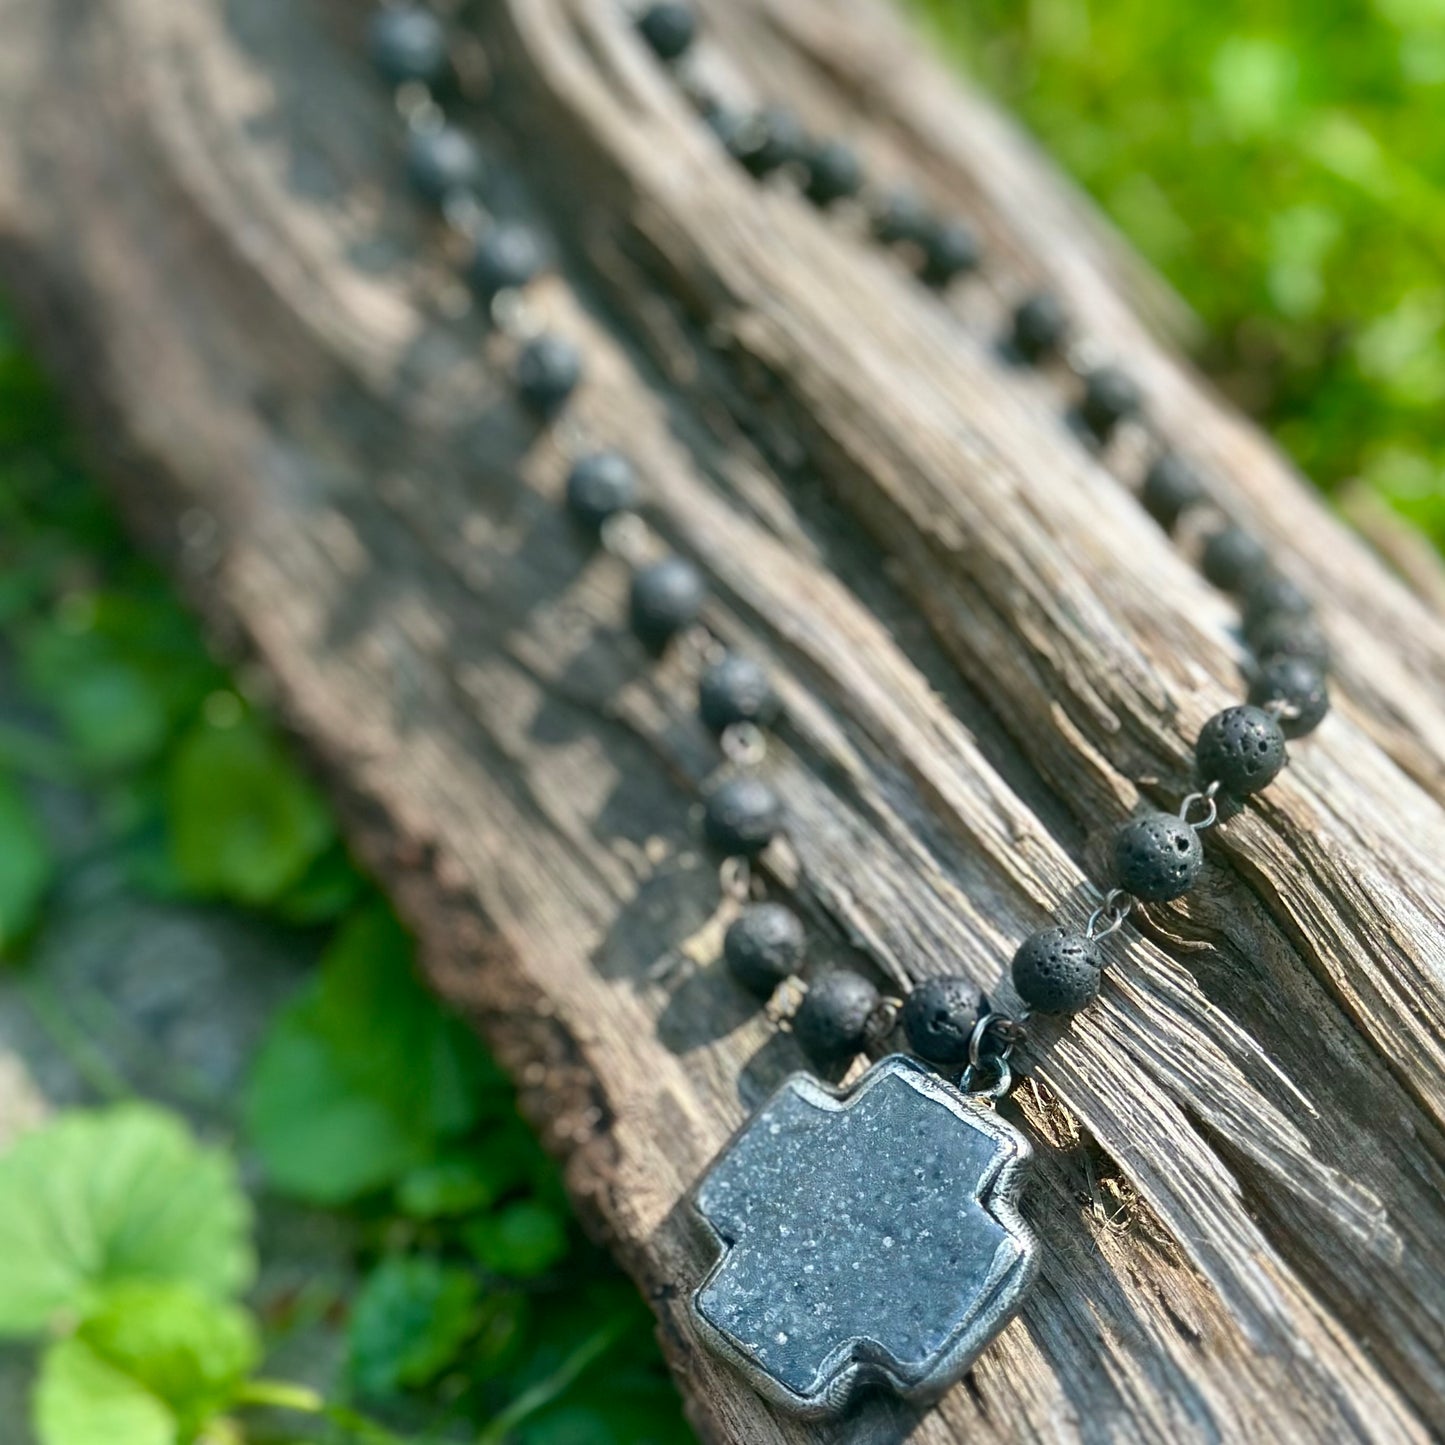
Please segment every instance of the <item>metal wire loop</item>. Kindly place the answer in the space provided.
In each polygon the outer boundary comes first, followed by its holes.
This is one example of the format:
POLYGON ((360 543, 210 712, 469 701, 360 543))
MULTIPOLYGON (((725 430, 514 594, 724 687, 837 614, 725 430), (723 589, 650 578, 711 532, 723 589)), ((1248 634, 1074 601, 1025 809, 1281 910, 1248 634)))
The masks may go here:
POLYGON ((729 725, 723 732, 720 739, 720 746, 725 758, 738 767, 757 767, 767 756, 767 737, 756 724, 749 722, 740 722, 729 725))
POLYGON ((600 537, 603 548, 610 554, 630 565, 635 566, 645 561, 648 553, 648 533, 646 525, 635 513, 621 512, 608 517, 602 525, 600 537))
POLYGON ((1101 905, 1092 912, 1086 924, 1085 935, 1089 940, 1096 942, 1118 931, 1131 913, 1136 901, 1125 889, 1113 888, 1106 895, 1101 905))
POLYGON ((977 1069, 991 1065, 1005 1063, 1024 1034, 1021 1023, 1009 1015, 993 1012, 986 1012, 980 1016, 971 1033, 969 1043, 969 1068, 977 1069), (990 1033, 996 1034, 999 1046, 985 1052, 984 1045, 990 1033))
POLYGON ((881 1041, 891 1034, 896 1025, 904 1004, 903 999, 890 995, 883 995, 868 1018, 866 1029, 868 1039, 872 1042, 881 1041))
POLYGON ((749 860, 741 856, 730 856, 722 861, 719 870, 719 879, 723 894, 737 902, 748 902, 751 896, 752 872, 749 860))
POLYGON ((1179 807, 1178 816, 1196 832, 1202 832, 1215 825, 1218 820, 1219 812, 1217 797, 1221 784, 1216 780, 1211 782, 1204 791, 1191 793, 1184 798, 1179 807), (1196 804, 1205 804, 1205 812, 1202 818, 1193 821, 1189 815, 1196 804))
POLYGON ((970 1064, 961 1075, 960 1086, 965 1093, 985 1097, 996 1102, 1006 1097, 1013 1087, 1013 1072, 1006 1058, 990 1056, 982 1065, 970 1064), (982 1085, 980 1080, 987 1077, 990 1072, 994 1075, 992 1083, 982 1085))

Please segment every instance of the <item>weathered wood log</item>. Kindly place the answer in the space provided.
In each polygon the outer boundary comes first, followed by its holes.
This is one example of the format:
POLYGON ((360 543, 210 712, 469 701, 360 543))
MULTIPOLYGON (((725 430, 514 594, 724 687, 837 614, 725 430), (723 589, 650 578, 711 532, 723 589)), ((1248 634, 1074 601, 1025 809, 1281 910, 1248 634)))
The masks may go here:
POLYGON ((920 1417, 878 1408, 833 1431, 782 1421, 695 1345, 683 1303, 706 1258, 680 1199, 750 1105, 799 1060, 791 1041, 745 1005, 714 963, 726 909, 696 829, 696 797, 718 756, 694 717, 692 655, 653 666, 625 634, 623 569, 581 545, 559 513, 563 449, 519 412, 504 378, 511 344, 459 305, 450 256, 398 184, 398 118, 362 60, 359 0, 2 0, 0 250, 4 281, 88 422, 99 460, 131 515, 229 645, 252 651, 331 784, 361 848, 422 938, 436 986, 474 1016, 517 1077, 589 1214, 650 1297, 700 1433, 724 1441, 1423 1440, 1445 1420, 1445 628, 1157 338, 1172 303, 1006 122, 959 86, 872 0, 705 0, 709 79, 740 98, 786 95, 811 124, 855 136, 869 163, 976 218, 989 244, 989 276, 943 306, 847 225, 735 170, 610 0, 497 0, 467 20, 480 45, 463 59, 500 206, 540 218, 558 233, 563 261, 532 304, 585 347, 591 371, 569 428, 631 449, 647 479, 649 524, 711 574, 710 629, 769 660, 791 716, 766 765, 791 814, 791 842, 768 859, 772 891, 794 898, 826 945, 895 984, 957 970, 994 989, 1019 938, 1056 912, 1083 918, 1109 829, 1141 799, 1178 801, 1198 725, 1241 690, 1231 610, 1134 500, 1137 454, 1092 455, 1065 424, 1069 378, 1019 373, 995 351, 1005 303, 1042 278, 1058 290, 1100 353, 1126 359, 1164 433, 1205 467, 1222 506, 1266 536, 1319 600, 1338 656, 1337 710, 1276 786, 1211 838, 1204 886, 1138 920, 1095 1009, 1029 1048, 1029 1081, 1007 1108, 1042 1142, 1029 1211, 1044 1241, 1042 1286, 962 1388, 920 1417))

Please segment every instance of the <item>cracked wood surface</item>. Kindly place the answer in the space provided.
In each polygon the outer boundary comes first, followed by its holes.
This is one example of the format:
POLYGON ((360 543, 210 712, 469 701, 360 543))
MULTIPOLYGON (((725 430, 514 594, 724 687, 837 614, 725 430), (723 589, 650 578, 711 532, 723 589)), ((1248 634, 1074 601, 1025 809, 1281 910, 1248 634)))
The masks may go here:
POLYGON ((980 224, 990 274, 943 306, 850 226, 732 168, 611 0, 495 0, 466 14, 467 118, 486 142, 493 204, 551 227, 562 258, 531 304, 587 352, 589 379, 561 436, 538 433, 508 395, 509 343, 459 306, 447 244, 404 195, 396 112, 360 57, 366 6, 344 0, 0 0, 0 256, 5 284, 76 404, 134 525, 166 556, 226 647, 251 656, 332 785, 354 838, 422 938, 435 986, 475 1017, 516 1075, 586 1211, 648 1294, 700 1434, 721 1441, 1424 1440, 1445 1416, 1445 978, 1445 628, 1157 338, 1181 323, 1176 306, 1008 124, 931 61, 890 10, 868 0, 706 0, 700 69, 729 95, 787 97, 814 127, 850 134, 877 172, 907 177, 980 224), (621 565, 582 546, 559 512, 567 440, 625 443, 644 473, 650 526, 712 577, 711 629, 770 662, 790 710, 766 767, 788 807, 792 837, 768 859, 770 888, 805 911, 820 959, 850 959, 897 988, 932 971, 961 971, 995 991, 1016 941, 1053 914, 1083 920, 1110 829, 1140 801, 1176 802, 1199 723, 1241 691, 1232 611, 1137 505, 1138 446, 1092 455, 1065 424, 1069 378, 1008 367, 995 344, 1005 303, 1043 278, 1060 290, 1094 346, 1134 371, 1164 434, 1205 465, 1222 505, 1269 537, 1318 599, 1339 658, 1336 711, 1267 795, 1210 836, 1203 886, 1124 931, 1101 1002, 1068 1030, 1036 1037, 1010 1113, 1040 1144, 1027 1210, 1043 1241, 1043 1279, 1026 1311, 938 1409, 916 1416, 878 1405, 841 1427, 782 1421, 695 1347, 682 1305, 706 1258, 680 1200, 730 1131, 799 1057, 716 967, 725 907, 696 831, 696 799, 719 759, 694 717, 692 653, 652 665, 626 636, 621 565))

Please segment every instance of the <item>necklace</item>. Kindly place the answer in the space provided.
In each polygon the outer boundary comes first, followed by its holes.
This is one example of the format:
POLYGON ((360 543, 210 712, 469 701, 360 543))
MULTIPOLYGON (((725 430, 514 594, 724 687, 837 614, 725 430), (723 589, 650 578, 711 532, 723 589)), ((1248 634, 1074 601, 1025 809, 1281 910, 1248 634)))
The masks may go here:
MULTIPOLYGON (((783 807, 762 773, 769 733, 787 724, 768 674, 750 658, 728 653, 702 626, 707 588, 690 560, 661 552, 638 511, 639 479, 624 452, 584 448, 572 457, 566 504, 579 528, 631 569, 630 630, 650 654, 688 644, 699 659, 698 709, 720 742, 721 772, 704 797, 702 826, 736 917, 724 938, 723 961, 741 988, 772 1004, 820 1074, 788 1078, 722 1152, 694 1191, 692 1206, 713 1242, 716 1263, 691 1292, 691 1316, 701 1338, 771 1401, 804 1416, 840 1412, 863 1387, 884 1386, 908 1401, 927 1401, 955 1382, 1019 1308, 1038 1270, 1036 1244, 1017 1206, 1030 1143, 995 1107, 1014 1085, 1012 1060, 1031 1014, 1074 1015, 1099 993, 1108 946, 1135 908, 1186 894, 1203 868, 1202 836, 1279 775, 1289 740, 1312 732, 1327 712, 1327 649, 1305 598, 1246 531, 1226 524, 1208 536, 1200 564, 1214 583, 1236 594, 1255 659, 1249 701, 1207 721, 1196 743, 1197 784, 1174 812, 1146 811, 1118 825, 1111 880, 1082 924, 1045 928, 1023 940, 1012 959, 1009 1006, 987 1001, 966 977, 929 977, 902 998, 884 996, 863 972, 839 969, 803 978, 808 939, 796 912, 763 896, 766 853, 787 827, 783 807), (882 1055, 855 1076, 858 1057, 882 1055), (887 1050, 900 1033, 909 1053, 887 1050)), ((547 262, 544 242, 528 227, 494 221, 480 203, 483 157, 435 103, 449 68, 447 35, 434 14, 410 3, 378 11, 369 37, 374 64, 397 89, 410 125, 406 170, 417 193, 470 241, 466 277, 516 346, 511 375, 519 398, 544 427, 558 423, 585 375, 584 358, 567 339, 530 324, 522 293, 547 262)), ((781 110, 738 115, 704 92, 682 71, 697 29, 687 5, 661 0, 636 15, 637 30, 660 62, 673 68, 730 154, 755 177, 789 177, 822 210, 862 200, 875 239, 912 257, 921 282, 939 291, 981 268, 982 253, 966 224, 934 215, 909 192, 868 193, 857 158, 840 141, 813 141, 781 110)), ((1116 367, 1075 366, 1084 386, 1070 418, 1086 445, 1102 450, 1122 426, 1143 426, 1138 390, 1116 367)), ((1167 531, 1207 506, 1206 485, 1183 460, 1156 447, 1140 499, 1167 531)), ((1068 321, 1051 297, 1036 293, 1017 304, 1003 349, 1011 362, 1038 365, 1065 348, 1068 321)))

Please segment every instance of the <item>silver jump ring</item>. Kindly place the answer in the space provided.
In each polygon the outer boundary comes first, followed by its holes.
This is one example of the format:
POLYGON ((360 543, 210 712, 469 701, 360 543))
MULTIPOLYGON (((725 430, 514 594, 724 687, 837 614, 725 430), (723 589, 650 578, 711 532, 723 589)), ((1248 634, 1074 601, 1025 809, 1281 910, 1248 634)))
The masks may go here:
POLYGON ((767 740, 765 734, 756 724, 745 721, 729 725, 723 732, 720 739, 720 747, 725 757, 736 766, 746 768, 759 766, 767 755, 767 740))
POLYGON ((1178 813, 1180 819, 1197 832, 1203 832, 1215 825, 1218 820, 1219 812, 1217 797, 1221 784, 1216 780, 1211 782, 1204 791, 1191 793, 1182 800, 1178 813), (1189 814, 1195 804, 1205 804, 1205 814, 1200 820, 1191 820, 1189 814))
POLYGON ((1092 912, 1086 924, 1085 935, 1090 941, 1096 942, 1118 931, 1123 925, 1133 908, 1136 900, 1122 888, 1113 888, 1106 895, 1101 905, 1092 912))
POLYGON ((720 885, 725 896, 739 903, 747 903, 751 896, 752 872, 750 863, 745 857, 734 855, 723 860, 719 869, 719 877, 720 885))
POLYGON ((985 1066, 968 1065, 960 1079, 960 1086, 965 1093, 985 1097, 996 1102, 1007 1096, 1013 1085, 1013 1073, 1007 1060, 1001 1057, 991 1057, 985 1066), (986 1069, 994 1073, 994 1081, 986 1087, 979 1087, 979 1077, 986 1069))
POLYGON ((970 1036, 968 1053, 971 1068, 978 1069, 989 1064, 1005 1064, 1022 1032, 1016 1020, 1004 1014, 985 1012, 976 1022, 970 1036), (990 1030, 996 1028, 1001 1036, 1002 1047, 991 1051, 987 1055, 983 1051, 983 1043, 990 1030))
POLYGON ((620 512, 608 517, 601 527, 600 538, 604 550, 631 566, 639 565, 646 560, 648 552, 648 529, 642 519, 634 513, 620 512))

